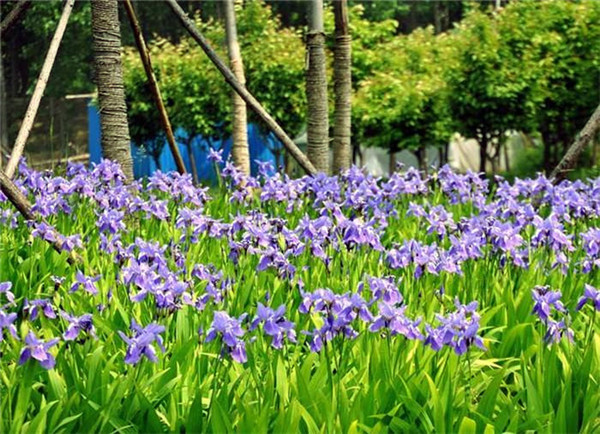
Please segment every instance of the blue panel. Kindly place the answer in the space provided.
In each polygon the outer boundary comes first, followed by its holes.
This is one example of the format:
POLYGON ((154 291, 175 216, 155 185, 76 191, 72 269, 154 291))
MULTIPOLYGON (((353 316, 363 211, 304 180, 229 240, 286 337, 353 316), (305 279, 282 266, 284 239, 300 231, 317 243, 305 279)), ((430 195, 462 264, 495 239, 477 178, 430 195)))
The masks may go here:
MULTIPOLYGON (((258 166, 255 160, 271 162, 274 168, 272 175, 277 167, 283 165, 283 145, 270 133, 263 133, 256 124, 248 124, 248 136, 251 164, 251 175, 258 175, 258 166), (279 161, 275 161, 277 152, 280 156, 279 161)), ((223 141, 214 139, 207 139, 197 135, 191 142, 191 146, 194 157, 199 178, 202 182, 216 184, 217 178, 213 164, 208 159, 210 149, 223 149, 223 157, 226 161, 231 152, 232 138, 223 141)), ((101 146, 100 118, 97 108, 90 102, 88 106, 88 142, 90 157, 90 163, 99 163, 102 157, 101 146)), ((132 143, 133 172, 136 179, 143 178, 151 175, 158 169, 154 160, 139 147, 132 143)), ((191 165, 189 153, 186 145, 188 133, 179 127, 175 132, 176 140, 187 170, 191 173, 191 165)), ((164 172, 176 171, 176 166, 168 144, 166 142, 159 158, 160 169, 164 172)))
POLYGON ((101 146, 101 139, 100 120, 99 113, 96 106, 94 105, 90 99, 87 106, 88 124, 88 151, 90 155, 89 159, 90 163, 99 163, 102 157, 101 146))

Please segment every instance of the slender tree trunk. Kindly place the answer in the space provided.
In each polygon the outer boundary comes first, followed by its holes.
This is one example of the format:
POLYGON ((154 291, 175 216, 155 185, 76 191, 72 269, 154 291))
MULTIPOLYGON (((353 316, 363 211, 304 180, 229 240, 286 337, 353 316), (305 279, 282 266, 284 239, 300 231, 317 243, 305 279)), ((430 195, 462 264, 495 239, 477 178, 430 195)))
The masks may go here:
POLYGON ((600 105, 599 105, 570 147, 559 163, 555 168, 550 175, 554 183, 558 183, 565 178, 568 171, 574 168, 582 151, 588 145, 598 132, 600 129, 600 105))
MULTIPOLYGON (((233 134, 232 155, 233 161, 237 168, 246 175, 250 175, 250 160, 247 129, 247 118, 246 105, 242 98, 232 89, 233 117, 233 122, 232 126, 233 134)), ((237 36, 237 32, 234 0, 225 0, 224 5, 224 10, 227 44, 231 67, 231 69, 239 83, 245 86, 245 79, 243 63, 237 36)))
POLYGON ((127 117, 121 59, 121 40, 117 0, 91 0, 92 22, 92 32, 95 63, 96 82, 98 89, 98 99, 101 129, 101 140, 103 157, 119 163, 127 181, 133 180, 133 164, 131 155, 130 140, 127 117))
POLYGON ((68 0, 63 9, 63 11, 47 53, 33 93, 11 153, 11 156, 6 167, 6 175, 11 179, 16 171, 30 133, 33 126, 38 109, 56 57, 66 27, 75 2, 75 0, 68 0))
POLYGON ((428 170, 428 158, 426 146, 421 146, 418 151, 419 169, 427 174, 428 170))
POLYGON ((0 56, 0 169, 2 171, 4 155, 3 157, 4 151, 8 149, 8 133, 7 110, 7 98, 5 86, 5 81, 3 65, 3 61, 0 56))
POLYGON ((349 35, 348 22, 347 0, 337 0, 333 1, 335 21, 334 75, 335 112, 333 148, 333 173, 344 172, 350 167, 352 158, 351 137, 351 94, 352 90, 351 75, 351 36, 349 35))
POLYGON ((307 156, 318 172, 329 173, 329 138, 328 103, 325 50, 325 38, 323 22, 323 0, 310 0, 309 7, 309 29, 307 35, 307 42, 308 62, 306 74, 306 90, 308 114, 307 119, 307 156))
POLYGON ((434 26, 435 33, 438 34, 442 32, 442 13, 441 9, 443 5, 441 1, 437 0, 435 0, 433 4, 434 26))
POLYGON ((362 168, 363 164, 363 156, 362 151, 360 147, 361 146, 356 143, 352 143, 352 158, 353 164, 361 168, 362 168))
POLYGON ((479 149, 480 159, 479 172, 484 173, 485 173, 486 169, 487 154, 488 144, 488 136, 486 132, 482 133, 479 142, 479 149))
POLYGON ((397 162, 396 157, 396 150, 392 148, 390 148, 389 153, 389 163, 388 168, 389 176, 393 175, 397 168, 396 165, 397 162))
POLYGON ((195 157, 193 151, 192 143, 196 135, 190 132, 188 138, 186 142, 186 149, 187 147, 191 167, 192 179, 194 184, 199 184, 199 177, 195 157))

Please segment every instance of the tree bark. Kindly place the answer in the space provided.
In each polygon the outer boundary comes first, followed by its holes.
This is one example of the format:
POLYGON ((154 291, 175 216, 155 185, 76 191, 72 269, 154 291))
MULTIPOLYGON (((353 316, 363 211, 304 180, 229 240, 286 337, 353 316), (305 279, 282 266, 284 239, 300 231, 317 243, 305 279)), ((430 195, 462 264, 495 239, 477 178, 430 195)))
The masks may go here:
POLYGON ((7 100, 3 62, 0 56, 0 170, 2 170, 4 158, 4 150, 8 150, 8 132, 7 109, 7 100))
POLYGON ((352 90, 351 69, 351 38, 348 27, 348 19, 347 0, 337 0, 333 2, 335 22, 334 74, 335 113, 334 126, 333 153, 333 173, 343 172, 351 166, 352 158, 351 135, 351 94, 352 90))
POLYGON ((485 173, 486 171, 487 154, 488 144, 488 137, 487 133, 484 132, 481 136, 479 142, 479 149, 480 159, 479 172, 481 173, 485 173))
MULTIPOLYGON (((246 105, 242 98, 232 89, 233 120, 232 127, 233 142, 232 147, 232 157, 235 165, 243 174, 250 175, 250 158, 248 142, 246 105)), ((245 86, 245 79, 243 63, 237 36, 237 30, 234 4, 234 0, 225 0, 224 5, 224 9, 226 36, 231 69, 240 84, 245 86)))
POLYGON ((325 38, 323 20, 323 0, 310 0, 309 7, 309 29, 307 35, 307 46, 308 62, 306 74, 306 90, 308 114, 307 119, 307 150, 308 157, 318 172, 329 173, 329 136, 328 103, 325 48, 325 38))
POLYGON ((68 0, 65 4, 62 14, 51 42, 32 96, 13 148, 11 155, 6 168, 6 174, 9 178, 13 178, 24 150, 25 145, 34 123, 37 112, 59 48, 67 23, 75 2, 75 0, 68 0))
POLYGON ((185 165, 181 155, 173 133, 172 127, 166 110, 154 72, 151 61, 150 55, 145 42, 140 25, 137 19, 131 0, 124 0, 124 6, 130 22, 137 46, 146 74, 156 106, 160 116, 160 120, 178 171, 181 175, 186 173, 185 165))
POLYGON ((101 138, 103 157, 119 163, 127 181, 133 180, 133 164, 132 160, 122 71, 121 54, 121 39, 117 0, 91 0, 92 22, 92 33, 95 64, 96 82, 98 89, 98 100, 100 116, 101 138))
POLYGON ((170 7, 191 36, 200 46, 220 72, 224 77, 226 81, 242 98, 246 103, 270 129, 309 176, 318 173, 311 162, 306 156, 296 145, 293 141, 262 106, 259 102, 235 77, 233 73, 220 58, 197 28, 192 20, 190 19, 179 5, 176 0, 165 0, 170 7))
POLYGON ((196 185, 199 183, 199 176, 193 151, 192 143, 196 135, 190 132, 186 144, 186 149, 187 147, 190 163, 193 183, 196 185))
POLYGON ((557 166, 555 167, 550 176, 554 183, 558 183, 565 178, 568 171, 572 170, 575 166, 581 153, 596 135, 600 129, 600 105, 599 105, 572 144, 557 166))
POLYGON ((0 33, 1 37, 5 37, 12 26, 18 22, 20 17, 31 5, 31 0, 20 0, 0 23, 0 33))

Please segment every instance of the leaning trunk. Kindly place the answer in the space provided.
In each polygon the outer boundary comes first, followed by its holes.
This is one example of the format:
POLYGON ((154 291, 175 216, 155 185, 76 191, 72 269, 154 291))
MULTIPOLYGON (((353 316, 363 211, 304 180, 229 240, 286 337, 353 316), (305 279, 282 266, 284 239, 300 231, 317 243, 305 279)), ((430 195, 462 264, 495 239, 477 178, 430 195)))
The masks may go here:
MULTIPOLYGON (((233 117, 233 122, 232 126, 233 132, 232 159, 238 169, 246 175, 250 175, 250 161, 247 131, 247 120, 246 105, 242 98, 232 89, 233 117)), ((245 85, 245 78, 242 58, 238 41, 234 5, 234 0, 225 0, 224 5, 225 24, 228 50, 232 72, 240 83, 245 85)))
POLYGON ((95 64, 96 82, 98 89, 98 100, 100 116, 101 134, 101 144, 104 157, 119 163, 128 182, 133 179, 133 167, 130 146, 130 139, 127 118, 121 59, 121 39, 118 14, 118 5, 117 0, 93 0, 91 4, 92 18, 92 32, 95 64))
POLYGON ((326 74, 325 39, 323 21, 323 0, 310 0, 309 29, 307 36, 308 62, 306 76, 306 89, 308 116, 307 129, 307 156, 318 172, 329 173, 329 141, 328 132, 329 128, 328 115, 327 87, 326 74))
POLYGON ((333 154, 333 173, 344 172, 350 167, 352 158, 351 136, 351 39, 348 29, 348 21, 347 0, 334 0, 335 30, 334 69, 335 118, 334 123, 333 154))
POLYGON ((559 163, 552 172, 550 177, 556 184, 566 177, 567 173, 575 167, 582 151, 593 139, 600 130, 600 105, 599 105, 570 147, 559 163))

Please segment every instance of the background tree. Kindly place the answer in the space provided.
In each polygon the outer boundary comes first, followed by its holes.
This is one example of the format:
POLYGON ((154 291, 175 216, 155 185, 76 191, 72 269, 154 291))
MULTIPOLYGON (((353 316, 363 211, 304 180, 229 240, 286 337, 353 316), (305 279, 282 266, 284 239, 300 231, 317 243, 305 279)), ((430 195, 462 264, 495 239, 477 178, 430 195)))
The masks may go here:
POLYGON ((323 18, 323 0, 312 0, 308 4, 309 24, 306 36, 307 46, 306 94, 307 100, 307 156, 318 172, 329 173, 329 122, 325 46, 325 38, 323 18))
MULTIPOLYGON (((232 90, 233 119, 232 124, 233 135, 232 156, 234 164, 245 174, 250 174, 250 160, 248 144, 246 104, 238 94, 232 90)), ((235 7, 235 0, 225 0, 224 5, 225 26, 227 45, 231 68, 237 79, 242 84, 246 83, 242 58, 237 36, 237 31, 235 7)))
POLYGON ((333 172, 337 173, 346 170, 350 167, 352 158, 351 139, 351 96, 352 92, 351 69, 351 37, 349 33, 347 0, 338 0, 333 2, 335 22, 335 32, 334 61, 333 65, 334 73, 335 110, 333 148, 333 172))
MULTIPOLYGON (((422 169, 427 169, 426 146, 436 146, 444 150, 453 132, 453 127, 447 103, 447 90, 443 75, 443 68, 452 66, 441 61, 446 57, 446 51, 449 47, 448 42, 436 39, 431 28, 416 31, 409 35, 394 39, 380 47, 387 53, 394 53, 383 58, 374 68, 371 77, 362 82, 355 99, 354 115, 359 139, 364 145, 381 147, 389 150, 391 157, 397 152, 404 149, 412 151, 416 156, 422 169)), ((395 169, 392 157, 391 170, 395 169)))
POLYGON ((455 67, 446 69, 446 77, 449 88, 449 106, 460 133, 469 138, 476 138, 480 146, 480 172, 485 171, 486 161, 491 161, 493 172, 497 172, 497 167, 506 131, 517 128, 526 132, 534 129, 533 119, 535 112, 536 90, 538 70, 531 63, 530 50, 511 51, 509 46, 504 43, 498 30, 499 23, 496 16, 491 17, 483 11, 473 10, 457 27, 456 31, 451 34, 454 51, 449 54, 457 57, 453 60, 455 67))
POLYGON ((127 180, 133 180, 133 166, 131 154, 129 130, 127 120, 127 111, 122 73, 120 28, 118 17, 118 4, 116 0, 95 0, 91 2, 92 16, 92 31, 96 82, 98 87, 98 101, 100 116, 102 149, 104 157, 119 163, 127 180))

